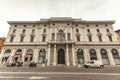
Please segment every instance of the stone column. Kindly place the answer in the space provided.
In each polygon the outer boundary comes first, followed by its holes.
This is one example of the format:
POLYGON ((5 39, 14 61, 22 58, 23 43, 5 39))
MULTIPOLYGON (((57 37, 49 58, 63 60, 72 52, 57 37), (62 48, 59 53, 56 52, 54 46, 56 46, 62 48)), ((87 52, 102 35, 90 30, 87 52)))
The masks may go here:
POLYGON ((13 62, 14 57, 15 53, 15 49, 12 49, 12 52, 10 58, 10 63, 13 62))
POLYGON ((74 67, 76 64, 76 62, 75 59, 76 61, 75 57, 75 53, 74 44, 72 44, 72 53, 73 65, 74 67))
POLYGON ((15 54, 15 49, 13 47, 11 55, 14 56, 15 54))
POLYGON ((38 63, 39 51, 39 49, 37 47, 33 52, 33 60, 37 63, 38 63))
POLYGON ((5 49, 2 49, 0 56, 0 65, 2 63, 2 59, 4 54, 5 49))
POLYGON ((97 49, 97 53, 96 56, 97 54, 97 59, 102 61, 102 57, 101 56, 100 51, 101 50, 97 49))
POLYGON ((84 62, 88 62, 90 59, 90 58, 89 54, 88 49, 85 48, 84 51, 83 55, 84 53, 84 62))
POLYGON ((110 65, 115 65, 114 59, 112 54, 110 50, 111 49, 107 49, 109 61, 110 63, 110 65))
POLYGON ((47 60, 47 64, 49 67, 50 63, 50 50, 51 52, 50 47, 51 47, 49 43, 48 47, 48 51, 47 60))
POLYGON ((66 56, 67 66, 71 65, 70 64, 69 59, 68 47, 68 44, 66 44, 66 56))
POLYGON ((56 64, 56 43, 54 46, 54 61, 53 65, 55 66, 56 64))
POLYGON ((22 57, 21 61, 22 59, 23 65, 25 61, 25 59, 26 51, 27 50, 23 49, 22 57))

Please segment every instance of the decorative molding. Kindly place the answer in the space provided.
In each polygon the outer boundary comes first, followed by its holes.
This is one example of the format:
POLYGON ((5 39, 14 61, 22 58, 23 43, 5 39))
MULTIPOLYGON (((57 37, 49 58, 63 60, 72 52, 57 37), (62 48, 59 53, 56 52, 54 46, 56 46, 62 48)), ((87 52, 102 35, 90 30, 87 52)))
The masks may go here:
POLYGON ((27 36, 23 33, 21 33, 20 36, 27 36))
POLYGON ((17 36, 13 33, 11 34, 9 35, 11 36, 17 36))
POLYGON ((112 34, 111 33, 107 33, 107 36, 111 36, 112 34))
POLYGON ((97 36, 102 36, 102 34, 101 33, 97 33, 97 36))
POLYGON ((92 36, 92 34, 90 33, 88 33, 87 36, 92 36))
POLYGON ((30 36, 36 36, 35 33, 31 33, 30 36))

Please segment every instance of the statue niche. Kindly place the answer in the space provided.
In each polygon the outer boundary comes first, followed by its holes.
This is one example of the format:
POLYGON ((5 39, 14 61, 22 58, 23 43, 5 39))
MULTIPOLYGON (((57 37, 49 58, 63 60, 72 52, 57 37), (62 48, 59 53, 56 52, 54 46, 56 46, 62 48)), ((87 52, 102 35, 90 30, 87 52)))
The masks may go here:
POLYGON ((60 41, 64 41, 65 39, 65 34, 63 30, 59 30, 58 34, 57 35, 57 40, 60 41))

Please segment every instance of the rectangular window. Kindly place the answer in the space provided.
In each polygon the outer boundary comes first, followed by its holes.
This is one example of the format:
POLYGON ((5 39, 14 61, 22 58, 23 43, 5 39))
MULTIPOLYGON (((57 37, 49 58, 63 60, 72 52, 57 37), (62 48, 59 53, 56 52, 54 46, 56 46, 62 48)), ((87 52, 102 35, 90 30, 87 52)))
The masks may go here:
POLYGON ((16 29, 14 29, 13 32, 14 34, 16 31, 16 29))
POLYGON ((109 32, 109 29, 106 29, 107 32, 109 32))
POLYGON ((77 41, 80 41, 80 36, 77 36, 77 41))
POLYGON ((23 29, 22 33, 26 33, 24 32, 27 30, 23 29))
POLYGON ((68 40, 71 40, 70 33, 67 34, 68 40))
POLYGON ((98 36, 100 42, 102 42, 102 37, 100 36, 98 36))
POLYGON ((46 38, 46 36, 43 36, 42 41, 43 42, 45 42, 46 38))
POLYGON ((52 33, 52 40, 55 40, 55 33, 52 33))
POLYGON ((13 42, 14 36, 11 36, 10 41, 11 42, 13 42))
POLYGON ((90 36, 88 36, 89 41, 92 42, 92 37, 90 36))
POLYGON ((87 32, 90 32, 90 29, 87 29, 87 32))
POLYGON ((32 29, 32 33, 35 33, 35 29, 32 29))
POLYGON ((23 42, 24 36, 21 36, 20 42, 23 42))
POLYGON ((97 31, 98 32, 100 32, 98 28, 97 31))
POLYGON ((79 32, 79 29, 76 29, 76 32, 79 32))
POLYGON ((44 34, 46 31, 46 29, 43 29, 44 34))
POLYGON ((33 42, 34 40, 34 36, 31 36, 30 42, 33 42))
POLYGON ((113 41, 112 38, 112 36, 108 36, 109 40, 109 41, 113 41))

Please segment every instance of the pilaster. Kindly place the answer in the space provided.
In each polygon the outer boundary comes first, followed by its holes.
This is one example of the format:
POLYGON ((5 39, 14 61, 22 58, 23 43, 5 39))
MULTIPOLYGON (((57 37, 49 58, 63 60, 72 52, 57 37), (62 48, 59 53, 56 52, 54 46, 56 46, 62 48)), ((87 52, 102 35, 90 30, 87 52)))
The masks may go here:
POLYGON ((55 28, 55 42, 57 39, 57 28, 55 28))
POLYGON ((87 49, 85 47, 84 52, 85 50, 84 55, 84 59, 85 61, 83 62, 88 62, 90 59, 90 57, 87 49))
POLYGON ((2 59, 4 54, 5 49, 3 48, 0 55, 0 65, 2 63, 2 59))
POLYGON ((54 44, 54 62, 53 64, 55 67, 56 63, 56 44, 54 44))
POLYGON ((74 44, 72 44, 72 54, 73 62, 73 66, 77 65, 76 64, 76 62, 75 59, 76 61, 75 57, 75 53, 74 44))
POLYGON ((39 49, 37 47, 34 51, 33 56, 33 60, 37 63, 38 63, 39 51, 39 49))
POLYGON ((67 29, 67 26, 65 29, 65 35, 66 39, 65 37, 66 41, 68 41, 67 29))
POLYGON ((49 40, 53 40, 51 38, 52 32, 52 28, 50 26, 49 33, 49 40))
POLYGON ((24 65, 25 60, 26 50, 24 47, 22 55, 22 59, 21 59, 24 65))
POLYGON ((97 52, 96 56, 97 54, 97 59, 102 61, 102 57, 101 56, 100 51, 97 47, 97 52))
POLYGON ((48 57, 47 62, 48 67, 50 64, 50 47, 51 47, 49 43, 48 48, 48 54, 47 59, 48 57))
POLYGON ((10 58, 10 63, 13 62, 14 57, 15 53, 15 49, 13 47, 12 52, 10 58))
POLYGON ((109 59, 110 65, 115 65, 114 59, 112 54, 110 50, 111 49, 107 49, 108 53, 108 57, 109 59))
POLYGON ((70 64, 69 59, 68 47, 68 44, 66 44, 66 54, 67 62, 67 66, 71 65, 70 64))

